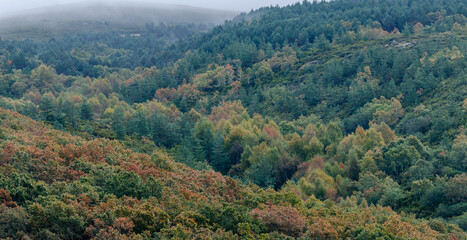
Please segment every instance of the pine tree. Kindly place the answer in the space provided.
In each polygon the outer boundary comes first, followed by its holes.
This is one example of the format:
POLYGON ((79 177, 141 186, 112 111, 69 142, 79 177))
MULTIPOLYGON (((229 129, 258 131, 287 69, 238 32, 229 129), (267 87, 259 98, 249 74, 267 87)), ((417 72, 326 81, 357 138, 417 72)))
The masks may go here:
POLYGON ((2 120, 0 118, 0 139, 5 139, 6 137, 2 128, 1 129, 2 124, 2 120))
POLYGON ((118 139, 122 139, 124 138, 126 133, 125 129, 124 118, 124 111, 123 107, 119 106, 115 109, 115 111, 112 118, 112 127, 118 139))
POLYGON ((195 126, 194 131, 195 137, 196 135, 197 140, 199 140, 205 154, 205 159, 209 162, 212 160, 211 156, 213 151, 213 144, 214 140, 213 131, 213 125, 210 121, 206 119, 202 119, 202 120, 198 122, 195 126))
POLYGON ((92 106, 86 101, 85 100, 81 106, 81 119, 84 120, 93 120, 93 113, 92 106))
POLYGON ((228 170, 230 167, 229 163, 230 161, 227 156, 227 155, 224 150, 224 137, 222 136, 222 132, 219 130, 217 130, 213 145, 211 160, 211 166, 216 170, 221 172, 225 174, 228 170))
POLYGON ((166 129, 167 125, 163 115, 156 111, 153 115, 152 117, 151 126, 151 134, 152 138, 156 145, 161 146, 165 146, 166 142, 166 129))
POLYGON ((314 47, 319 50, 319 51, 324 52, 329 50, 331 46, 331 44, 327 38, 326 38, 324 34, 319 35, 321 36, 315 38, 314 43, 314 47))
POLYGON ((361 170, 358 158, 358 156, 355 150, 351 150, 348 155, 348 171, 349 177, 353 180, 358 180, 359 175, 361 170))
POLYGON ((53 127, 57 130, 63 131, 64 130, 64 126, 57 120, 55 120, 53 124, 53 127))
POLYGON ((83 127, 83 131, 86 132, 92 136, 94 133, 94 129, 91 124, 90 121, 86 121, 86 123, 83 127))
POLYGON ((55 113, 54 117, 55 119, 54 124, 55 126, 55 122, 58 122, 63 128, 63 126, 65 123, 65 119, 66 115, 63 110, 63 106, 62 108, 63 103, 61 99, 59 98, 56 106, 54 112, 55 113))
POLYGON ((169 148, 171 148, 177 144, 181 144, 180 131, 180 127, 175 123, 169 123, 165 116, 158 112, 155 112, 153 116, 152 116, 150 132, 153 140, 158 146, 163 146, 169 148))
POLYGON ((250 167, 250 169, 246 171, 246 176, 251 182, 256 184, 259 186, 266 188, 274 185, 275 181, 274 166, 263 156, 259 162, 250 167))
POLYGON ((80 116, 79 110, 80 111, 79 107, 74 104, 70 104, 69 108, 69 112, 68 117, 69 121, 72 125, 73 128, 75 128, 77 127, 80 116))
POLYGON ((41 103, 39 107, 39 108, 41 112, 43 119, 44 120, 50 123, 53 123, 55 119, 55 106, 54 102, 53 95, 49 94, 44 94, 41 99, 41 103))
POLYGON ((140 110, 137 112, 136 121, 136 131, 140 136, 144 136, 147 135, 149 130, 148 129, 147 123, 144 111, 140 110))
POLYGON ((180 133, 183 139, 187 139, 191 137, 192 136, 193 124, 189 119, 188 114, 183 114, 179 122, 179 125, 180 133))
POLYGON ((194 157, 197 162, 201 162, 206 160, 205 157, 206 154, 203 148, 201 141, 197 139, 193 139, 193 150, 194 157))
POLYGON ((189 111, 188 102, 186 98, 184 97, 182 97, 179 102, 178 105, 178 106, 180 110, 180 111, 185 112, 189 111))

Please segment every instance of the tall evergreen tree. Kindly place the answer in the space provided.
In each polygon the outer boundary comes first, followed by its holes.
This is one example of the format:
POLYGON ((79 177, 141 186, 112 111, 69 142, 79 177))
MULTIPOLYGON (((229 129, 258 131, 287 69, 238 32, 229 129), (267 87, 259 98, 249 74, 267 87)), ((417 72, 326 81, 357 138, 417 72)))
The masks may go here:
POLYGON ((142 110, 138 110, 136 114, 136 131, 140 136, 144 136, 148 134, 149 130, 147 123, 145 112, 142 110))
POLYGON ((123 139, 125 136, 126 132, 124 116, 124 109, 122 106, 118 106, 115 110, 112 119, 112 127, 118 139, 123 139))
POLYGON ((55 105, 53 97, 49 94, 44 94, 41 99, 41 103, 39 107, 43 120, 48 121, 46 122, 53 123, 55 120, 55 105))
POLYGON ((251 181, 253 183, 257 184, 257 185, 265 188, 273 186, 276 180, 275 178, 274 167, 263 155, 261 159, 258 163, 257 163, 252 166, 251 167, 246 173, 246 175, 247 179, 251 181))
POLYGON ((210 162, 212 167, 216 170, 221 172, 225 174, 228 170, 230 167, 229 162, 230 164, 230 161, 224 149, 224 138, 222 135, 222 131, 218 130, 215 137, 213 144, 211 160, 210 162))
POLYGON ((82 103, 81 108, 81 119, 84 120, 93 120, 93 110, 91 104, 89 104, 86 100, 82 103))

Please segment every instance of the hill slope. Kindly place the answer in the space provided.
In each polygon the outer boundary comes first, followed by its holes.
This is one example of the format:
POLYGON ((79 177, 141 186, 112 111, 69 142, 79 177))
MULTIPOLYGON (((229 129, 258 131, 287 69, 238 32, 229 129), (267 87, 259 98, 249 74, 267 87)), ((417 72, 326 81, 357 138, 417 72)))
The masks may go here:
MULTIPOLYGON (((217 27, 206 33, 194 34, 190 29, 167 26, 150 27, 138 37, 128 37, 118 33, 80 33, 46 41, 0 41, 0 106, 16 111, 88 140, 101 138, 116 139, 110 145, 121 144, 145 156, 162 151, 175 161, 204 172, 215 170, 239 180, 240 188, 251 189, 241 184, 253 183, 262 188, 293 193, 283 206, 290 204, 315 227, 321 219, 331 220, 327 212, 310 217, 308 210, 322 201, 328 206, 336 205, 345 213, 354 214, 356 205, 374 205, 373 210, 389 207, 402 215, 412 214, 442 233, 467 228, 467 75, 467 8, 462 0, 439 1, 435 0, 337 0, 330 2, 307 2, 287 7, 264 8, 217 27)), ((266 208, 248 205, 248 196, 243 211, 253 217, 247 223, 256 235, 277 229, 290 236, 304 235, 326 237, 309 228, 300 230, 303 222, 273 222, 290 210, 271 206, 275 213, 265 217, 266 208), (255 224, 255 220, 261 221, 265 226, 255 224)), ((366 223, 349 226, 341 221, 349 216, 344 214, 335 219, 337 226, 346 226, 328 236, 371 238, 384 237, 383 233, 370 230, 353 231, 366 223)), ((209 223, 240 234, 238 225, 220 221, 217 217, 209 223)), ((139 198, 148 196, 136 191, 123 194, 139 198)), ((323 222, 319 229, 336 224, 323 222)), ((204 205, 191 209, 199 214, 204 205)), ((145 181, 136 184, 144 189, 145 181)), ((105 192, 105 184, 99 186, 105 192)))
POLYGON ((174 162, 164 151, 157 150, 149 155, 136 153, 124 148, 119 142, 99 139, 89 141, 58 131, 13 112, 0 109, 0 231, 0 238, 20 238, 103 239, 127 237, 135 238, 183 238, 226 239, 250 238, 256 236, 271 239, 282 239, 287 236, 313 238, 334 238, 382 236, 387 237, 426 239, 451 236, 463 236, 458 228, 435 221, 422 223, 409 217, 399 215, 387 208, 369 207, 364 204, 358 205, 355 200, 346 200, 345 209, 330 202, 321 202, 315 199, 304 203, 291 193, 266 190, 253 186, 247 186, 213 171, 195 171, 174 162), (448 230, 448 235, 432 230, 429 225, 448 230))

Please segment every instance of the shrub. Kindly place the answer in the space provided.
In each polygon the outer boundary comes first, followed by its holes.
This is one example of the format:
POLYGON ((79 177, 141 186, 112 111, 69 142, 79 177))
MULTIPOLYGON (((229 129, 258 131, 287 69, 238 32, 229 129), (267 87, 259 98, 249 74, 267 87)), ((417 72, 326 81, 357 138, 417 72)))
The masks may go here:
POLYGON ((305 227, 305 220, 295 208, 287 207, 272 205, 264 209, 253 209, 250 214, 256 219, 260 220, 268 229, 270 231, 278 231, 282 233, 286 234, 290 236, 297 237, 301 236, 305 227))

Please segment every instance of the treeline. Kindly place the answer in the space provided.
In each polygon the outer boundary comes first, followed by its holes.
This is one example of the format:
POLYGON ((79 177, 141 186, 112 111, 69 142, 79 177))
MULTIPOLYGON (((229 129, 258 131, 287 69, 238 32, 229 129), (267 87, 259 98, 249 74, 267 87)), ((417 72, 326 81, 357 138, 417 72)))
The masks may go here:
POLYGON ((47 41, 25 40, 21 41, 13 40, 1 40, 0 34, 1 62, 3 71, 10 72, 14 69, 19 69, 26 73, 43 63, 54 67, 59 74, 96 77, 103 76, 102 67, 113 69, 118 68, 127 68, 148 67, 166 64, 164 56, 156 57, 158 53, 168 45, 178 40, 183 39, 202 32, 208 31, 213 26, 203 25, 166 25, 162 23, 157 25, 146 23, 146 27, 135 33, 122 33, 117 30, 113 32, 80 32, 72 35, 68 34, 60 38, 52 38, 47 41))

